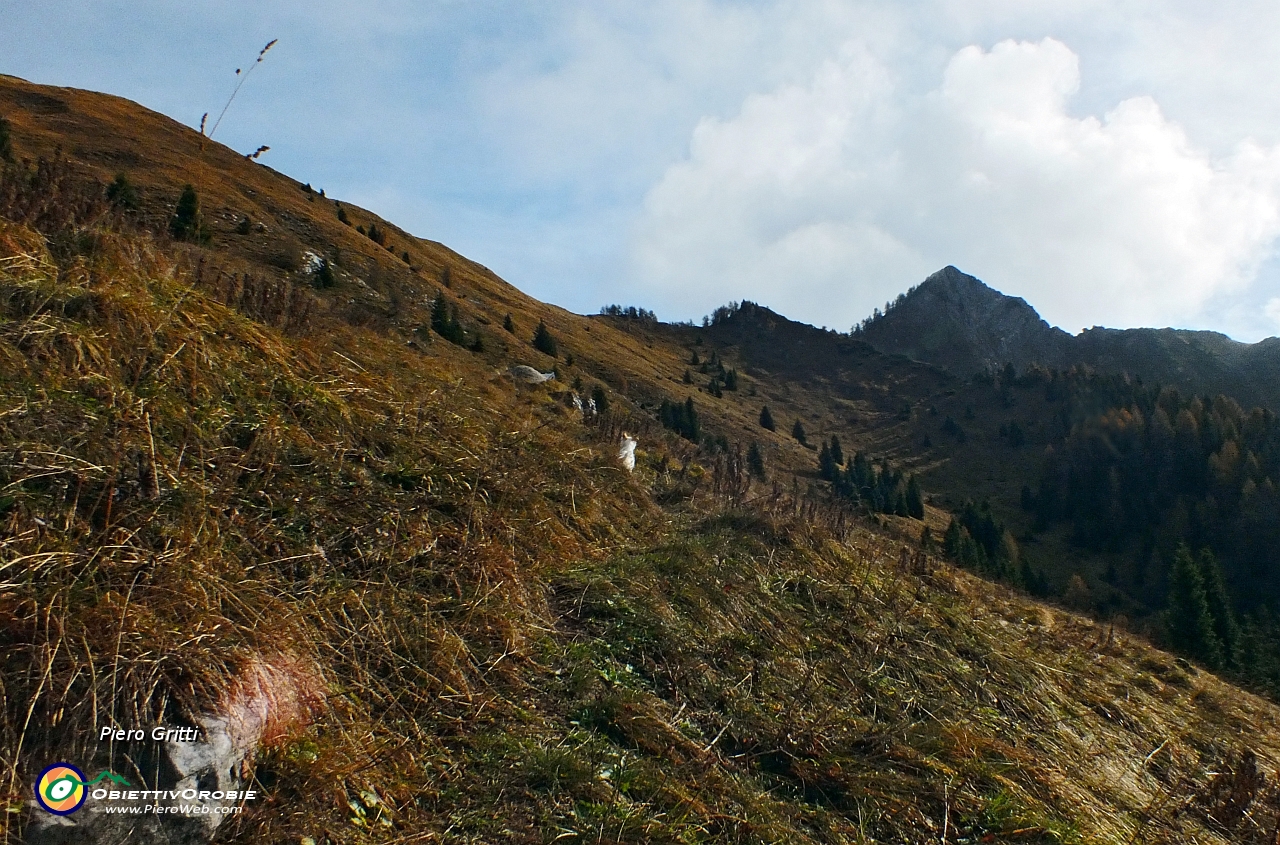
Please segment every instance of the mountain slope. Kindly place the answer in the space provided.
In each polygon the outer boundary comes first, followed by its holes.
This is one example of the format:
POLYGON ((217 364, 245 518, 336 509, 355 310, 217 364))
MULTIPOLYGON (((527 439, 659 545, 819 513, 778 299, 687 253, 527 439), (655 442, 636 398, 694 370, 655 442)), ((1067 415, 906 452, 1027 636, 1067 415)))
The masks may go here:
POLYGON ((97 743, 97 726, 187 718, 225 705, 261 665, 295 667, 269 683, 300 687, 256 758, 253 779, 266 797, 220 827, 218 841, 413 842, 1273 842, 1279 809, 1280 709, 1127 635, 1019 596, 908 548, 900 534, 792 482, 811 475, 813 452, 755 422, 766 400, 780 417, 859 414, 859 425, 909 447, 912 421, 893 417, 903 393, 964 402, 956 377, 750 308, 705 330, 570 314, 529 299, 470 261, 389 228, 410 262, 337 222, 332 203, 229 151, 202 160, 188 129, 152 139, 141 127, 168 125, 125 101, 2 80, 0 103, 20 154, 33 157, 61 138, 72 160, 46 178, 15 165, 5 169, 0 244, 0 650, 4 691, 0 722, 6 836, 30 835, 37 817, 27 801, 32 779, 52 759, 144 776, 147 747, 97 743), (209 244, 173 242, 166 230, 183 183, 200 184, 213 231, 209 244), (142 212, 97 209, 115 169, 94 164, 111 150, 132 150, 142 212), (693 399, 715 443, 694 444, 660 428, 652 406, 663 399, 693 399), (710 393, 692 353, 760 364, 722 397, 710 393), (437 285, 480 350, 450 343, 429 328, 437 285), (337 282, 317 289, 313 271, 271 259, 291 244, 335 259, 337 282), (612 410, 591 421, 566 407, 564 381, 605 389, 612 410), (503 373, 512 362, 563 367, 559 382, 517 388, 503 373), (735 448, 752 439, 765 446, 769 480, 752 480, 735 448), (614 459, 621 429, 641 434, 638 470, 629 475, 614 459), (542 318, 560 342, 559 359, 533 350, 527 337, 542 318), (251 211, 267 230, 243 236, 232 222, 251 211), (218 186, 253 185, 253 203, 218 186), (509 312, 521 333, 500 328, 509 312))

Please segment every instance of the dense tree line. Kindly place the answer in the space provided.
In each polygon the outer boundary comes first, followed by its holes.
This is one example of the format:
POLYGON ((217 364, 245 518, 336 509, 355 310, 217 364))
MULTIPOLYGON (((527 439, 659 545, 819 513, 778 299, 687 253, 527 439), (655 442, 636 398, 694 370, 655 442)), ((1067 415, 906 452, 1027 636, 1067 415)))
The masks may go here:
POLYGON ((701 428, 699 418, 695 407, 692 398, 688 398, 684 403, 675 402, 664 399, 659 410, 659 419, 664 427, 675 432, 684 438, 696 444, 700 443, 701 435, 701 428))
POLYGON ((1152 610, 1164 609, 1163 630, 1167 645, 1211 668, 1230 671, 1254 686, 1280 693, 1280 628, 1272 612, 1280 596, 1280 420, 1267 409, 1244 410, 1230 398, 1187 397, 1172 389, 1148 388, 1114 379, 1049 378, 1045 397, 1061 402, 1060 421, 1067 433, 1047 449, 1037 488, 1023 490, 1022 505, 1035 514, 1038 526, 1069 525, 1074 543, 1120 561, 1108 570, 1108 581, 1152 610))
POLYGON ((878 467, 860 451, 847 461, 838 438, 833 436, 829 442, 824 442, 819 452, 819 473, 824 480, 830 481, 837 495, 860 503, 873 513, 883 513, 919 519, 924 517, 924 503, 922 493, 915 475, 907 477, 884 458, 878 467))
POLYGON ((987 501, 979 505, 967 500, 956 517, 952 518, 943 539, 943 552, 959 565, 988 577, 1021 587, 1036 595, 1043 595, 1048 591, 1043 575, 1022 559, 1018 545, 1012 533, 992 514, 990 505, 987 501))
POLYGON ((601 307, 600 314, 609 316, 620 317, 648 322, 657 322, 657 318, 654 311, 634 306, 623 306, 616 304, 611 304, 601 307))
POLYGON ((1129 564, 1119 574, 1127 591, 1154 605, 1158 604, 1177 547, 1208 548, 1222 563, 1228 582, 1249 610, 1257 601, 1280 598, 1280 498, 1275 481, 1280 478, 1280 423, 1272 412, 1259 408, 1246 413, 1231 398, 1186 398, 1171 390, 1141 392, 1130 403, 1081 420, 1061 443, 1047 452, 1036 493, 1026 499, 1041 525, 1070 523, 1075 541, 1094 550, 1122 553, 1129 564))

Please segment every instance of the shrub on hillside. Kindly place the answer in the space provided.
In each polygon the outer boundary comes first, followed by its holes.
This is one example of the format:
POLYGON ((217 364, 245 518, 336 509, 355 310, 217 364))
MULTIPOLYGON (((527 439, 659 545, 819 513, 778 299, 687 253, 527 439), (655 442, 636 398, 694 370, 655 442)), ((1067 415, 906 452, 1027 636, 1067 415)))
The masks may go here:
POLYGON ((136 188, 130 181, 125 173, 121 172, 116 175, 113 181, 108 187, 106 193, 107 198, 115 208, 127 210, 136 210, 140 204, 139 196, 136 188))

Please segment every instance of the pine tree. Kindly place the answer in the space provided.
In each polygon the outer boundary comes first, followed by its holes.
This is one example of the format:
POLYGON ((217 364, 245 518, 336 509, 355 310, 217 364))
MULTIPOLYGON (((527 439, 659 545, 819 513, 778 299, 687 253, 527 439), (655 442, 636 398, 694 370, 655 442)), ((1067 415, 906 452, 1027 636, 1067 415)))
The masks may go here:
POLYGON ((1221 667, 1223 662, 1222 646, 1216 634, 1200 568, 1186 545, 1182 544, 1177 549, 1169 575, 1168 598, 1165 622, 1171 648, 1196 659, 1213 669, 1221 667))
POLYGON ((888 511, 895 515, 905 517, 909 516, 908 508, 906 498, 904 492, 900 489, 895 489, 890 498, 888 511))
POLYGON ((953 516, 944 535, 943 544, 943 551, 949 557, 953 558, 958 558, 960 551, 963 530, 955 517, 953 516))
POLYGON ((845 458, 838 436, 832 435, 830 449, 832 459, 837 466, 843 466, 845 462, 845 458))
POLYGON ((821 478, 828 481, 834 481, 837 473, 837 466, 833 459, 830 447, 824 442, 819 453, 819 473, 821 478))
POLYGON ((685 435, 691 442, 698 443, 700 440, 700 422, 694 404, 692 397, 688 397, 684 406, 687 431, 685 435))
POLYGON ((807 436, 801 421, 798 418, 793 425, 792 434, 793 438, 795 439, 803 445, 807 445, 807 436))
POLYGON ((764 406, 762 409, 759 419, 759 424, 764 428, 770 431, 776 431, 776 425, 768 407, 764 406))
POLYGON ((914 474, 908 480, 905 496, 906 500, 907 515, 916 519, 924 519, 924 502, 917 478, 914 474))
POLYGON ((1206 547, 1200 550, 1197 560, 1204 588, 1208 609, 1213 622, 1214 632, 1222 648, 1224 665, 1232 668, 1236 667, 1240 644, 1240 630, 1234 615, 1224 582, 1221 568, 1216 557, 1210 549, 1206 547))
POLYGON ((321 258, 320 262, 316 267, 313 274, 313 284, 316 288, 323 289, 333 287, 336 283, 336 276, 332 266, 327 258, 321 258))
MULTIPOLYGON (((140 203, 136 188, 127 177, 124 172, 117 173, 113 181, 107 188, 106 195, 113 206, 127 210, 136 210, 140 203)), ((4 157, 0 150, 0 158, 4 157)))
POLYGON ((1280 691, 1280 639, 1275 620, 1265 604, 1245 616, 1240 644, 1240 656, 1238 660, 1242 674, 1253 684, 1275 695, 1280 691))
POLYGON ((762 453, 757 443, 752 442, 748 450, 747 457, 747 466, 750 474, 762 482, 766 480, 766 472, 762 453))
POLYGON ((186 184, 179 199, 174 217, 170 220, 170 232, 176 240, 184 240, 200 243, 207 243, 210 238, 208 230, 201 220, 198 195, 192 185, 186 184))
POLYGON ((437 294, 432 303, 431 312, 431 323, 433 330, 443 335, 449 319, 448 303, 444 295, 442 290, 438 290, 437 294))
POLYGON ((437 295, 432 304, 431 317, 431 323, 432 329, 445 339, 455 344, 462 345, 465 340, 465 333, 457 318, 456 309, 452 309, 444 295, 442 290, 438 290, 437 295))
POLYGON ((504 316, 503 327, 508 333, 516 334, 516 330, 512 315, 509 313, 504 316))
POLYGON ((10 123, 4 118, 0 116, 0 161, 13 161, 13 155, 11 142, 10 123))
POLYGON ((534 348, 554 358, 558 356, 558 346, 555 339, 547 328, 544 322, 540 320, 532 340, 532 344, 534 348))
POLYGON ((920 540, 920 546, 921 550, 927 553, 932 552, 936 549, 936 541, 928 525, 925 525, 922 530, 920 540))
POLYGON ((724 376, 724 390, 735 391, 738 389, 738 375, 736 369, 729 369, 724 376))

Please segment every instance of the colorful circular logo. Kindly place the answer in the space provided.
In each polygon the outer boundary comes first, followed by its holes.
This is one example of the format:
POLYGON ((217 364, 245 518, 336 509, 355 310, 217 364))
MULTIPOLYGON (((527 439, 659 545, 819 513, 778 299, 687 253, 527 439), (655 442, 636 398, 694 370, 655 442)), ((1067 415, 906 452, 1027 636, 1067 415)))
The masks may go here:
POLYGON ((36 800, 42 808, 51 813, 59 815, 68 815, 79 809, 87 799, 87 792, 84 773, 72 764, 59 762, 49 766, 42 772, 35 785, 36 800))

